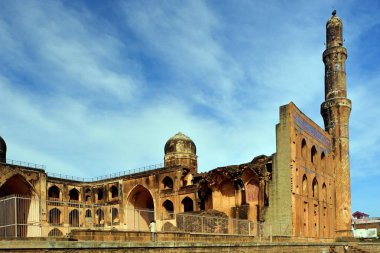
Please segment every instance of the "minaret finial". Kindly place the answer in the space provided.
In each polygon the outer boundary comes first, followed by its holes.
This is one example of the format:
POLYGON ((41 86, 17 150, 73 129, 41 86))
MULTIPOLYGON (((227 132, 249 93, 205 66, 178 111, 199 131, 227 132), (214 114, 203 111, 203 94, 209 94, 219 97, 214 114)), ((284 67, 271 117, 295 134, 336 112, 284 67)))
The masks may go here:
POLYGON ((332 15, 335 16, 337 12, 335 11, 337 10, 333 10, 332 15))

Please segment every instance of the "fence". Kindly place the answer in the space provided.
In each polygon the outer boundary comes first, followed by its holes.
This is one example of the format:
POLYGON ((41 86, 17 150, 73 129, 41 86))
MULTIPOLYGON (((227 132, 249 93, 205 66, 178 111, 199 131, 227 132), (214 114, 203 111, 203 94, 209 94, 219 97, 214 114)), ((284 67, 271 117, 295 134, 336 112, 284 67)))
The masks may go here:
MULTIPOLYGON (((113 173, 106 175, 88 178, 73 176, 63 174, 59 173, 47 172, 47 176, 51 177, 82 182, 93 182, 105 180, 109 179, 114 178, 141 173, 153 170, 164 167, 164 163, 156 163, 158 164, 154 164, 141 167, 137 168, 113 173)), ((46 170, 46 166, 44 165, 27 162, 16 160, 10 159, 6 159, 4 160, 0 160, 0 164, 9 164, 26 167, 38 169, 46 170)))
POLYGON ((149 231, 149 223, 155 219, 158 232, 187 232, 191 233, 247 235, 257 239, 268 239, 275 235, 283 235, 289 232, 290 227, 279 224, 273 225, 261 223, 253 222, 249 220, 235 219, 224 217, 218 217, 189 213, 175 213, 165 212, 158 214, 154 210, 129 207, 122 207, 118 204, 108 205, 91 204, 74 201, 66 202, 55 200, 49 200, 45 202, 38 199, 22 196, 15 195, 0 199, 0 238, 19 237, 41 237, 52 236, 56 237, 68 235, 74 229, 112 230, 125 231, 149 231))
POLYGON ((159 164, 154 164, 134 169, 119 172, 113 173, 107 175, 89 178, 79 177, 73 176, 57 173, 47 172, 47 176, 57 178, 76 181, 83 182, 93 182, 115 178, 145 172, 153 170, 160 168, 161 168, 165 165, 162 163, 157 163, 159 164))

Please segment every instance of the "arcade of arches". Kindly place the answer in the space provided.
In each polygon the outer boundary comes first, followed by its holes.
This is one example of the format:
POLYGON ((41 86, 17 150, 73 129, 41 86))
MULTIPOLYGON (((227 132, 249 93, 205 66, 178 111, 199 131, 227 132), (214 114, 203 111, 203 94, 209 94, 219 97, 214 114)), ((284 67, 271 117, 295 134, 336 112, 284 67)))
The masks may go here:
MULTIPOLYGON (((178 136, 173 138, 167 153, 170 164, 158 169, 134 175, 112 178, 98 182, 80 182, 48 177, 44 171, 7 164, 1 166, 3 173, 0 186, 0 197, 6 198, 15 195, 39 199, 41 213, 45 213, 44 221, 52 227, 40 233, 53 236, 66 234, 65 227, 87 228, 91 227, 96 228, 111 227, 116 229, 139 230, 148 230, 151 220, 157 220, 159 226, 170 223, 175 228, 176 213, 198 213, 202 211, 215 210, 231 218, 246 219, 256 222, 275 221, 276 215, 271 212, 276 204, 276 198, 270 188, 274 182, 273 173, 279 169, 273 159, 277 156, 258 156, 248 163, 217 168, 206 173, 198 173, 193 161, 195 148, 193 142, 182 134, 178 136), (173 160, 178 149, 181 159, 173 160), (175 164, 180 160, 184 164, 175 164)), ((310 136, 300 130, 295 125, 294 148, 289 154, 294 157, 295 162, 291 176, 293 180, 291 200, 294 204, 295 224, 290 233, 298 236, 330 238, 334 236, 334 232, 326 225, 333 220, 333 193, 334 183, 331 172, 331 156, 328 149, 321 144, 310 140, 310 136)), ((10 218, 25 222, 32 204, 25 202, 15 208, 20 210, 19 217, 10 218)), ((25 229, 17 233, 27 236, 31 232, 25 229)), ((296 115, 297 110, 293 109, 296 115)))
MULTIPOLYGON (((316 238, 330 238, 351 236, 351 215, 349 145, 349 119, 351 108, 351 102, 347 97, 345 65, 347 51, 343 46, 343 24, 334 11, 326 25, 326 49, 323 53, 323 61, 325 65, 325 84, 320 86, 325 92, 325 100, 320 107, 325 127, 322 128, 302 112, 292 102, 279 107, 279 122, 275 127, 276 136, 275 153, 269 156, 261 155, 246 163, 215 168, 207 172, 198 173, 197 149, 195 143, 187 136, 180 132, 169 138, 164 147, 164 166, 147 171, 86 182, 48 176, 44 170, 25 166, 16 165, 6 159, 8 147, 0 135, 0 200, 1 210, 11 209, 14 214, 0 215, 0 224, 17 224, 12 233, 24 236, 39 232, 22 226, 31 223, 50 224, 49 229, 40 228, 40 236, 65 234, 64 227, 97 228, 146 230, 151 220, 167 219, 175 227, 175 214, 186 212, 216 211, 229 218, 248 219, 255 222, 265 222, 279 228, 275 233, 280 236, 316 238), (5 206, 15 195, 22 196, 25 201, 10 204, 11 208, 5 206), (36 216, 32 215, 31 211, 36 211, 36 216)), ((0 226, 0 234, 11 233, 0 226)), ((258 145, 252 139, 252 149, 258 145)))

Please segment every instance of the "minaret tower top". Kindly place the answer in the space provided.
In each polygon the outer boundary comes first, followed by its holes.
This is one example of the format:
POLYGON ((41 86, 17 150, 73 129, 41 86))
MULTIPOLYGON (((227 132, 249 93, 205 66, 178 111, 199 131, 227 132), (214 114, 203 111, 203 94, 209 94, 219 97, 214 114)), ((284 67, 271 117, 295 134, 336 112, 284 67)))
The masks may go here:
POLYGON ((343 46, 343 32, 342 34, 343 28, 343 23, 341 19, 340 18, 336 16, 336 10, 334 10, 330 19, 327 21, 326 26, 326 32, 327 30, 326 37, 326 47, 329 48, 337 46, 343 46))
MULTIPOLYGON (((345 62, 347 58, 347 50, 343 46, 343 24, 341 19, 336 16, 336 11, 333 11, 331 18, 327 21, 326 26, 326 49, 323 54, 323 60, 325 64, 325 101, 334 98, 347 98, 346 81, 345 62)), ((327 127, 325 123, 326 131, 328 127, 327 127)))

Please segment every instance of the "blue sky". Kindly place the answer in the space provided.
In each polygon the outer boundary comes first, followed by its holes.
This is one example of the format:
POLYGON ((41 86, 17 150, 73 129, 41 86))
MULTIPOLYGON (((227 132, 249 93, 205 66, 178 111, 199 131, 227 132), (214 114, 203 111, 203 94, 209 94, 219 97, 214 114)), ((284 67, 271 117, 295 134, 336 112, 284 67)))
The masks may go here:
POLYGON ((380 109, 378 105, 380 90, 380 2, 372 1, 236 1, 64 1, 0 0, 0 134, 6 140, 8 147, 8 158, 47 165, 47 171, 86 177, 98 176, 162 162, 164 145, 167 139, 181 130, 195 141, 199 158, 199 171, 205 171, 221 166, 246 162, 261 154, 270 155, 275 152, 275 124, 279 121, 278 112, 279 106, 293 101, 302 111, 321 126, 320 105, 324 98, 324 68, 322 60, 325 38, 325 24, 334 8, 344 22, 345 46, 348 50, 347 71, 348 95, 353 104, 350 124, 352 211, 360 210, 374 216, 380 216, 380 204, 376 193, 380 192, 380 168, 378 144, 380 140, 380 109))

